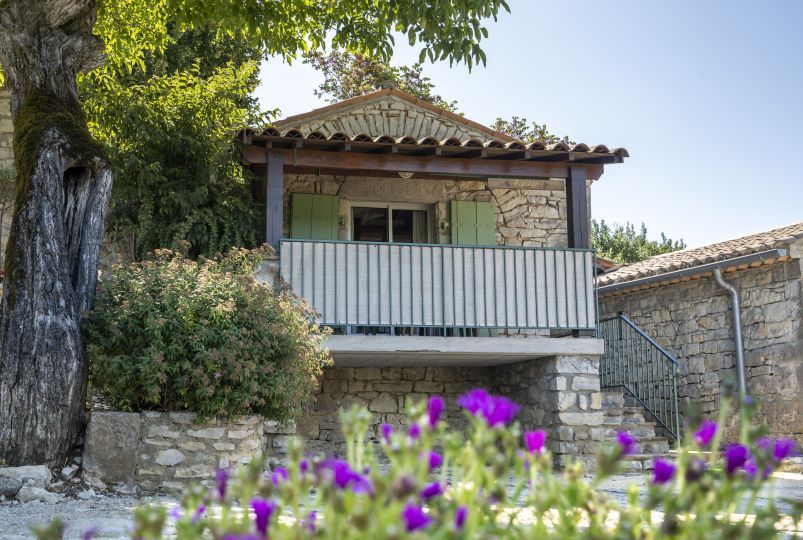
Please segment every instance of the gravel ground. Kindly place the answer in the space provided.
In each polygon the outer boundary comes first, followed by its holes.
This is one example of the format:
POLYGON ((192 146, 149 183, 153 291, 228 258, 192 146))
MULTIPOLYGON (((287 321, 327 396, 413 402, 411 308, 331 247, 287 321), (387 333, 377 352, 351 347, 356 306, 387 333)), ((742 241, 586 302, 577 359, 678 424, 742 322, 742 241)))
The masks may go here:
MULTIPOLYGON (((177 500, 166 496, 142 497, 108 495, 99 495, 87 500, 68 498, 54 504, 37 502, 25 504, 0 503, 0 540, 16 540, 33 538, 29 529, 31 525, 47 523, 58 515, 67 523, 65 539, 80 539, 84 531, 92 527, 99 527, 97 538, 112 539, 128 539, 132 518, 132 512, 135 507, 150 504, 157 504, 172 508, 177 505, 177 500)), ((758 504, 765 504, 769 499, 774 499, 780 510, 787 514, 790 505, 780 502, 781 498, 803 501, 803 474, 784 472, 775 474, 775 491, 762 493, 758 504)), ((621 504, 625 502, 627 486, 634 484, 644 485, 649 480, 647 476, 619 475, 609 479, 602 484, 601 488, 621 504)), ((790 535, 803 534, 803 522, 796 527, 790 521, 783 526, 790 535)), ((172 526, 169 522, 166 533, 173 533, 172 526)))

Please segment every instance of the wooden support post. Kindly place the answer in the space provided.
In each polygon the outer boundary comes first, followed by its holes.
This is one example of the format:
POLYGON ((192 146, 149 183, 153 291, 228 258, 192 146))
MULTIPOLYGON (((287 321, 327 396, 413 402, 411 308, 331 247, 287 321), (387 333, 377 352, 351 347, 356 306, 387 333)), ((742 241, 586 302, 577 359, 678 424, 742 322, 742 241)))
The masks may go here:
POLYGON ((569 167, 569 173, 565 183, 567 219, 568 243, 568 248, 590 248, 589 220, 586 181, 586 170, 582 167, 569 167))
POLYGON ((278 251, 283 232, 283 210, 284 184, 283 180, 284 172, 284 158, 283 154, 277 152, 267 151, 266 160, 266 205, 265 242, 272 246, 278 251))

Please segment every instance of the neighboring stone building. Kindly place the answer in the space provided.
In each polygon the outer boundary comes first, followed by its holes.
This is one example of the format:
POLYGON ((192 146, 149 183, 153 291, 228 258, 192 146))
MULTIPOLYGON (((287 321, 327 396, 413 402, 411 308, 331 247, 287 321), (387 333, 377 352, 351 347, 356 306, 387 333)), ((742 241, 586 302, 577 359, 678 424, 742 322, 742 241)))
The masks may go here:
MULTIPOLYGON (((337 410, 357 403, 374 413, 371 437, 378 439, 382 421, 403 429, 405 407, 436 394, 446 397, 448 420, 460 428, 465 422, 454 400, 476 386, 514 397, 523 407, 520 418, 526 428, 544 427, 550 430, 550 447, 561 463, 573 457, 591 461, 600 441, 610 438, 622 424, 622 397, 610 399, 612 415, 603 409, 598 360, 604 345, 596 336, 593 254, 589 246, 590 214, 588 199, 592 182, 599 178, 605 164, 621 163, 628 152, 603 146, 524 143, 394 89, 386 89, 282 120, 261 133, 242 132, 243 155, 261 181, 253 193, 266 207, 265 239, 279 251, 274 267, 282 279, 320 313, 319 321, 335 329, 327 344, 335 364, 322 379, 314 408, 297 421, 297 429, 314 451, 342 454, 344 447, 337 410)), ((642 420, 643 434, 649 444, 656 438, 651 425, 642 420)), ((666 451, 666 439, 648 448, 666 451)))
MULTIPOLYGON (((676 357, 680 365, 679 398, 701 402, 706 415, 713 418, 718 414, 721 385, 725 379, 736 380, 734 331, 729 295, 717 285, 711 274, 715 267, 720 267, 724 278, 739 290, 744 342, 747 393, 758 400, 756 420, 769 426, 774 436, 792 437, 803 445, 803 282, 801 275, 801 257, 803 253, 803 222, 797 224, 711 245, 658 256, 608 272, 598 279, 601 317, 607 317, 622 313, 676 357)), ((737 435, 734 415, 728 436, 732 438, 737 435)))

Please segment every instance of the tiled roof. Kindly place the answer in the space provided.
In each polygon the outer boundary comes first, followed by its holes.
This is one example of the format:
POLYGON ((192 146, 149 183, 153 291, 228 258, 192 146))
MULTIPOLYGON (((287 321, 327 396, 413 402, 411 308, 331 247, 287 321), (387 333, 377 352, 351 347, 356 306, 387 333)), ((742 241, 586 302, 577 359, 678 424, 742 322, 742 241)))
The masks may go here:
POLYGON ((655 256, 639 262, 616 268, 598 277, 598 285, 602 287, 627 282, 634 280, 730 259, 786 246, 798 239, 803 238, 803 222, 710 245, 655 256))
POLYGON ((521 159, 554 161, 556 154, 565 154, 565 161, 576 161, 580 163, 602 163, 619 162, 630 155, 625 148, 616 148, 610 149, 604 145, 588 145, 583 143, 569 144, 564 143, 546 144, 539 142, 528 143, 516 140, 506 141, 495 139, 484 141, 474 138, 463 140, 454 137, 441 140, 430 137, 418 139, 408 136, 394 138, 388 135, 371 136, 367 134, 358 134, 352 137, 340 132, 329 135, 316 131, 305 133, 298 129, 281 130, 271 126, 258 133, 252 130, 243 130, 239 136, 247 145, 258 139, 271 139, 277 143, 291 143, 295 140, 307 146, 309 142, 316 146, 334 146, 354 143, 358 145, 396 145, 406 153, 417 153, 436 146, 447 155, 456 157, 465 153, 476 153, 484 149, 497 156, 509 154, 511 158, 521 159))

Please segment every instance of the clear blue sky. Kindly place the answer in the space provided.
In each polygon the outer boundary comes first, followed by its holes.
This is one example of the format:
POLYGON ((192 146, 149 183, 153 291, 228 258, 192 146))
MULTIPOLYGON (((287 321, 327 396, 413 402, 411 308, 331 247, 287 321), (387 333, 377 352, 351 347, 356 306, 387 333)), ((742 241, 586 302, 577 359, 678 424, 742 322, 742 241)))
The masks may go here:
MULTIPOLYGON (((487 24, 491 36, 483 42, 489 65, 469 71, 464 67, 428 63, 424 70, 436 84, 436 91, 448 99, 456 99, 465 116, 482 123, 516 115, 547 124, 556 134, 568 134, 574 141, 627 147, 632 157, 623 164, 610 166, 591 192, 593 217, 611 222, 645 222, 652 237, 663 231, 693 247, 803 220, 803 175, 797 165, 803 151, 803 2, 794 0, 764 2, 730 1, 675 1, 671 2, 578 0, 571 2, 509 0, 512 13, 487 24)), ((273 60, 264 66, 258 96, 264 108, 280 107, 284 116, 299 113, 324 104, 311 94, 322 78, 307 66, 297 61, 292 67, 273 60)), ((418 53, 405 43, 396 50, 394 64, 413 63, 418 53)))

